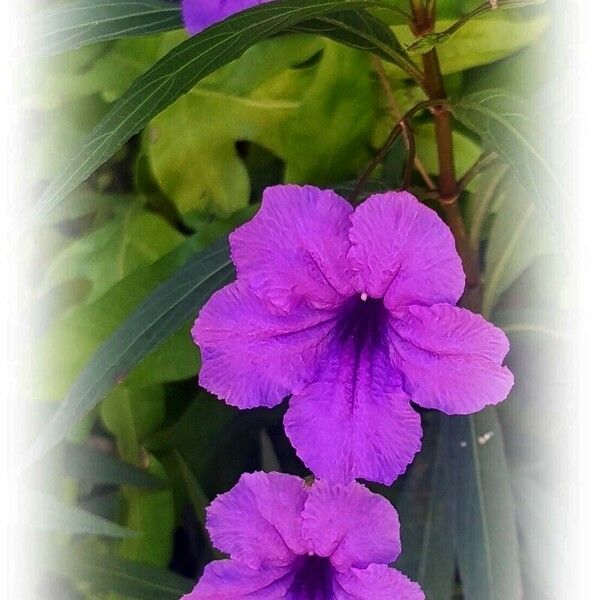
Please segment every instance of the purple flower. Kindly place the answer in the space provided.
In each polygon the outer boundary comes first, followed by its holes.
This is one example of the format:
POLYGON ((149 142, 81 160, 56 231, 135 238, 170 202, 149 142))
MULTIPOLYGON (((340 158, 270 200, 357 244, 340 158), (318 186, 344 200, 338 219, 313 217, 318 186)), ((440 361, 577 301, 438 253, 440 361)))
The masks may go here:
POLYGON ((182 5, 183 18, 186 30, 191 34, 196 34, 210 26, 227 18, 236 13, 273 0, 183 0, 182 5))
POLYGON ((289 394, 292 398, 284 421, 286 432, 301 459, 319 477, 346 483, 356 477, 390 484, 409 464, 420 447, 421 433, 420 416, 410 405, 411 400, 425 408, 435 408, 449 414, 468 414, 505 399, 514 381, 509 370, 501 366, 509 346, 505 335, 478 315, 454 306, 464 290, 464 275, 451 232, 437 215, 407 192, 373 195, 355 210, 335 193, 314 188, 288 185, 266 189, 259 214, 229 236, 238 280, 215 294, 202 310, 191 332, 203 355, 199 383, 232 405, 242 408, 274 406, 289 394))
POLYGON ((207 527, 214 546, 230 555, 232 559, 211 562, 194 590, 184 598, 188 600, 424 600, 425 596, 418 586, 401 573, 387 566, 400 554, 399 525, 397 513, 388 501, 355 482, 345 486, 320 480, 308 488, 299 477, 277 473, 244 474, 233 489, 217 498, 207 509, 207 527))

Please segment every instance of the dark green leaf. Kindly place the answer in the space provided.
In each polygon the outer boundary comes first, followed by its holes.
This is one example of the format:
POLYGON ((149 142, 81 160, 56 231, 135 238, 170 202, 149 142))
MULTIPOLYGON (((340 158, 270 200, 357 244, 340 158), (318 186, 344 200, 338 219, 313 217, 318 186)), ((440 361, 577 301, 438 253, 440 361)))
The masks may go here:
POLYGON ((486 90, 464 97, 451 108, 455 117, 468 128, 477 134, 487 146, 499 154, 510 165, 524 187, 529 190, 536 205, 547 214, 556 217, 555 203, 553 191, 562 190, 562 184, 545 158, 542 151, 535 143, 535 128, 524 101, 501 90, 486 90))
POLYGON ((490 407, 472 416, 454 416, 442 419, 441 433, 445 451, 444 472, 446 483, 445 499, 448 504, 451 526, 465 600, 500 600, 522 597, 515 508, 500 424, 494 407, 490 407))
POLYGON ((160 0, 78 0, 78 1, 38 12, 34 26, 34 36, 30 43, 35 56, 48 56, 75 49, 93 43, 127 37, 161 32, 183 27, 180 4, 160 0))
POLYGON ((30 517, 33 521, 32 525, 37 528, 67 533, 103 536, 115 538, 128 538, 136 536, 135 532, 114 523, 108 520, 88 512, 76 506, 68 505, 49 495, 38 492, 28 491, 27 496, 34 506, 30 513, 30 517))
POLYGON ((178 600, 193 588, 194 582, 162 568, 146 565, 83 547, 62 549, 64 548, 50 548, 45 554, 43 564, 46 568, 72 580, 86 584, 99 593, 115 593, 128 598, 138 600, 178 600))
POLYGON ((65 462, 65 470, 67 475, 81 481, 106 484, 127 485, 141 488, 156 489, 164 487, 165 482, 147 472, 104 452, 98 451, 88 447, 73 444, 69 444, 66 449, 65 462))
POLYGON ((137 364, 163 341, 180 328, 184 322, 192 317, 214 292, 232 279, 233 272, 229 255, 229 244, 223 239, 199 253, 174 275, 158 287, 122 324, 116 332, 101 345, 69 391, 66 397, 51 420, 45 427, 27 454, 26 463, 34 461, 62 440, 76 423, 101 401, 116 384, 122 381, 137 364))
MULTIPOLYGON (((48 187, 34 209, 33 216, 34 221, 51 211, 69 193, 115 153, 128 139, 138 132, 154 117, 193 87, 201 79, 240 56, 259 40, 291 30, 299 24, 322 16, 333 15, 342 21, 354 13, 344 9, 373 6, 373 2, 369 0, 284 0, 265 4, 237 14, 179 45, 160 60, 134 83, 129 89, 114 105, 109 113, 91 132, 80 149, 48 187)), ((372 45, 372 24, 374 17, 365 17, 366 24, 363 33, 372 45)), ((352 28, 359 26, 352 16, 352 28)))

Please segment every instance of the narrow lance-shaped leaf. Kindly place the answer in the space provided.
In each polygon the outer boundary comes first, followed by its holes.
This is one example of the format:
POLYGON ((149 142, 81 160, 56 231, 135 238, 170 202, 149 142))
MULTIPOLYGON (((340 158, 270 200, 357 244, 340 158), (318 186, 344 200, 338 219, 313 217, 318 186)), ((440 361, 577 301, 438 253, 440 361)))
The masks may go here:
POLYGON ((542 151, 534 141, 536 135, 533 120, 529 115, 523 100, 502 90, 485 90, 464 97, 451 107, 453 113, 458 120, 469 129, 481 137, 483 142, 502 157, 511 167, 524 187, 532 193, 532 198, 536 205, 547 214, 556 218, 555 201, 556 190, 562 190, 562 184, 545 158, 542 151))
POLYGON ((67 475, 81 481, 117 485, 126 485, 149 489, 159 489, 165 486, 164 481, 147 472, 117 458, 109 454, 84 446, 69 444, 66 449, 65 460, 65 471, 67 475))
POLYGON ((75 424, 102 400, 114 385, 123 380, 140 361, 195 314, 214 292, 232 279, 233 275, 227 240, 223 239, 199 253, 169 279, 159 286, 123 323, 98 349, 74 383, 53 417, 39 435, 25 457, 25 464, 30 464, 61 441, 75 424))
POLYGON ((130 530, 104 518, 88 512, 76 506, 72 506, 64 503, 54 497, 40 492, 27 491, 28 500, 33 503, 30 518, 30 524, 37 528, 66 533, 103 536, 115 538, 127 538, 136 536, 135 532, 130 530))
POLYGON ((522 589, 515 507, 500 425, 495 408, 491 407, 472 416, 454 416, 443 419, 441 433, 445 449, 444 478, 446 482, 446 499, 465 600, 502 600, 510 598, 522 598, 522 589))
POLYGON ((43 566, 48 569, 71 580, 84 583, 99 593, 115 593, 122 597, 138 600, 178 600, 193 588, 194 582, 162 568, 147 565, 124 559, 107 553, 103 553, 84 547, 67 548, 51 547, 44 552, 43 566))
MULTIPOLYGON (((259 40, 289 31, 304 22, 328 15, 335 15, 334 22, 349 19, 352 12, 375 4, 370 0, 283 0, 269 3, 241 12, 185 41, 162 58, 150 69, 135 81, 125 94, 115 103, 111 110, 89 135, 80 149, 51 183, 33 209, 32 219, 34 223, 53 209, 74 189, 115 153, 126 141, 139 131, 154 117, 193 87, 198 81, 239 57, 259 40)), ((373 24, 376 18, 362 12, 362 20, 351 18, 352 46, 356 45, 355 36, 362 32, 370 49, 373 45, 373 24)), ((395 47, 387 49, 385 59, 396 54, 404 69, 410 69, 416 78, 419 74, 396 42, 395 47)), ((341 37, 337 26, 322 34, 347 43, 346 32, 341 37)))
POLYGON ((35 56, 49 56, 76 49, 88 44, 127 37, 163 32, 183 27, 180 4, 163 0, 80 0, 68 4, 39 11, 36 16, 33 28, 34 35, 31 41, 31 53, 35 56))

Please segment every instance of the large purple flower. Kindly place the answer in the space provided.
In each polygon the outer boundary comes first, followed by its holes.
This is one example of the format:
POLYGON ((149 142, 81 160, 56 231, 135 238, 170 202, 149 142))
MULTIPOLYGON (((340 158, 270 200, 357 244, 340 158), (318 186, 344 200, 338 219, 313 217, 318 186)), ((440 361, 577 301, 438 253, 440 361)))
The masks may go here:
POLYGON ((230 235, 232 254, 239 280, 216 293, 201 311, 191 333, 203 352, 199 383, 229 403, 241 408, 276 405, 287 395, 292 395, 284 423, 287 434, 303 462, 319 477, 345 483, 357 477, 389 484, 406 469, 421 445, 420 417, 409 401, 450 414, 468 414, 505 399, 513 383, 512 374, 501 364, 509 348, 505 335, 480 316, 454 306, 464 290, 464 275, 451 232, 438 216, 410 194, 393 192, 372 196, 353 211, 351 205, 331 191, 290 185, 267 188, 259 214, 230 235))
POLYGON ((183 0, 182 5, 183 18, 186 30, 191 34, 196 34, 210 26, 227 18, 236 13, 258 5, 266 3, 273 0, 183 0))
POLYGON ((299 477, 277 473, 244 474, 233 489, 217 498, 207 509, 207 527, 214 545, 231 556, 230 560, 217 561, 208 565, 196 587, 184 600, 424 600, 425 596, 418 585, 399 572, 387 566, 400 554, 399 525, 397 513, 388 501, 355 482, 347 486, 319 481, 308 487, 299 477))

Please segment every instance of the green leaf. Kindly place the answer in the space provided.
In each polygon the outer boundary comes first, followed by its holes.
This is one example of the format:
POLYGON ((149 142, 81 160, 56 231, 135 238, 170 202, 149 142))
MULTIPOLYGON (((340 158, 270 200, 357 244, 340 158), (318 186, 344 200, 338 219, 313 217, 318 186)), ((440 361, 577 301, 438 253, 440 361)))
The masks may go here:
POLYGON ((86 446, 71 444, 67 444, 65 458, 65 474, 80 481, 103 484, 124 485, 142 488, 153 489, 164 487, 164 482, 147 471, 136 467, 113 456, 104 452, 98 451, 86 446))
POLYGON ((76 49, 88 44, 132 36, 137 36, 171 30, 183 26, 180 5, 162 0, 79 0, 62 6, 54 7, 37 12, 33 29, 35 34, 30 42, 34 56, 46 56, 76 49))
POLYGON ((443 453, 446 447, 440 443, 438 414, 430 414, 425 416, 423 447, 400 482, 400 492, 396 504, 402 526, 402 551, 394 566, 420 584, 424 591, 428 600, 451 600, 453 594, 455 573, 455 561, 454 554, 448 550, 452 545, 451 533, 446 513, 443 473, 443 453))
POLYGON ((194 582, 162 568, 146 565, 114 556, 81 545, 67 548, 52 547, 44 553, 43 566, 74 581, 84 583, 98 593, 115 593, 134 600, 178 600, 193 588, 194 582))
POLYGON ((484 291, 482 313, 489 317, 500 297, 526 269, 536 257, 552 252, 555 243, 545 219, 542 219, 534 204, 530 201, 519 185, 512 185, 507 191, 505 198, 493 223, 485 257, 484 291))
POLYGON ((40 457, 64 438, 73 426, 101 401, 116 384, 122 381, 138 363, 161 343, 180 328, 188 319, 192 318, 213 293, 231 280, 233 275, 227 240, 223 239, 196 255, 169 279, 155 289, 99 348, 72 386, 64 400, 51 420, 44 428, 27 454, 25 462, 30 463, 40 457))
MULTIPOLYGON (((131 539, 124 540, 120 543, 119 552, 124 558, 158 566, 166 566, 171 559, 175 521, 175 510, 173 494, 171 490, 167 488, 159 491, 144 491, 133 488, 126 488, 123 492, 126 499, 127 507, 126 523, 129 529, 136 531, 139 535, 131 539)), ((163 467, 155 457, 148 455, 148 468, 151 474, 166 480, 166 474, 163 467)))
POLYGON ((46 271, 40 292, 44 293, 52 288, 72 279, 83 278, 89 280, 92 285, 91 293, 85 300, 91 303, 136 269, 143 265, 151 264, 180 245, 184 238, 162 218, 145 210, 134 201, 130 201, 130 206, 118 212, 115 218, 100 228, 80 239, 73 241, 58 254, 46 271))
MULTIPOLYGON (((549 18, 545 15, 539 15, 528 19, 516 17, 504 11, 493 11, 468 22, 454 33, 449 43, 440 45, 437 49, 441 70, 444 75, 461 72, 471 68, 489 64, 513 54, 534 42, 548 28, 549 18)), ((407 24, 392 27, 402 45, 409 49, 417 40, 407 24)), ((456 21, 448 19, 439 19, 436 23, 436 36, 452 27, 456 21)), ((432 48, 421 48, 425 51, 432 48)))
POLYGON ((442 418, 441 433, 445 447, 443 468, 446 482, 445 494, 458 564, 465 600, 499 600, 522 597, 521 580, 514 499, 512 495, 510 476, 505 454, 501 427, 494 407, 490 407, 472 416, 455 416, 442 418))
POLYGON ((354 49, 327 42, 324 48, 323 55, 315 77, 310 84, 302 101, 283 131, 283 157, 286 162, 285 181, 296 183, 311 183, 324 186, 332 181, 343 181, 357 174, 370 157, 369 138, 376 119, 376 88, 370 74, 368 56, 354 49))
POLYGON ((37 528, 65 533, 104 536, 114 538, 124 538, 133 537, 137 535, 134 531, 123 527, 103 518, 88 512, 78 507, 66 504, 49 495, 33 491, 28 489, 27 496, 29 501, 33 503, 33 507, 29 515, 31 525, 37 528))
POLYGON ((561 190, 563 186, 544 156, 542 150, 535 145, 535 130, 524 101, 501 90, 487 90, 464 97, 451 107, 456 118, 469 129, 481 137, 484 144, 499 154, 511 167, 524 187, 530 191, 538 208, 556 219, 555 195, 556 190, 561 190))
MULTIPOLYGON (((55 208, 63 198, 107 160, 132 136, 143 128, 147 123, 195 85, 199 81, 224 65, 239 57, 249 48, 260 40, 284 32, 305 21, 338 12, 337 18, 344 19, 338 11, 352 7, 356 9, 373 5, 367 0, 283 0, 273 3, 269 3, 241 12, 177 46, 137 80, 115 104, 109 113, 91 132, 81 148, 48 187, 34 208, 32 217, 35 221, 55 208)), ((365 35, 370 37, 372 17, 368 17, 365 12, 365 35)))

